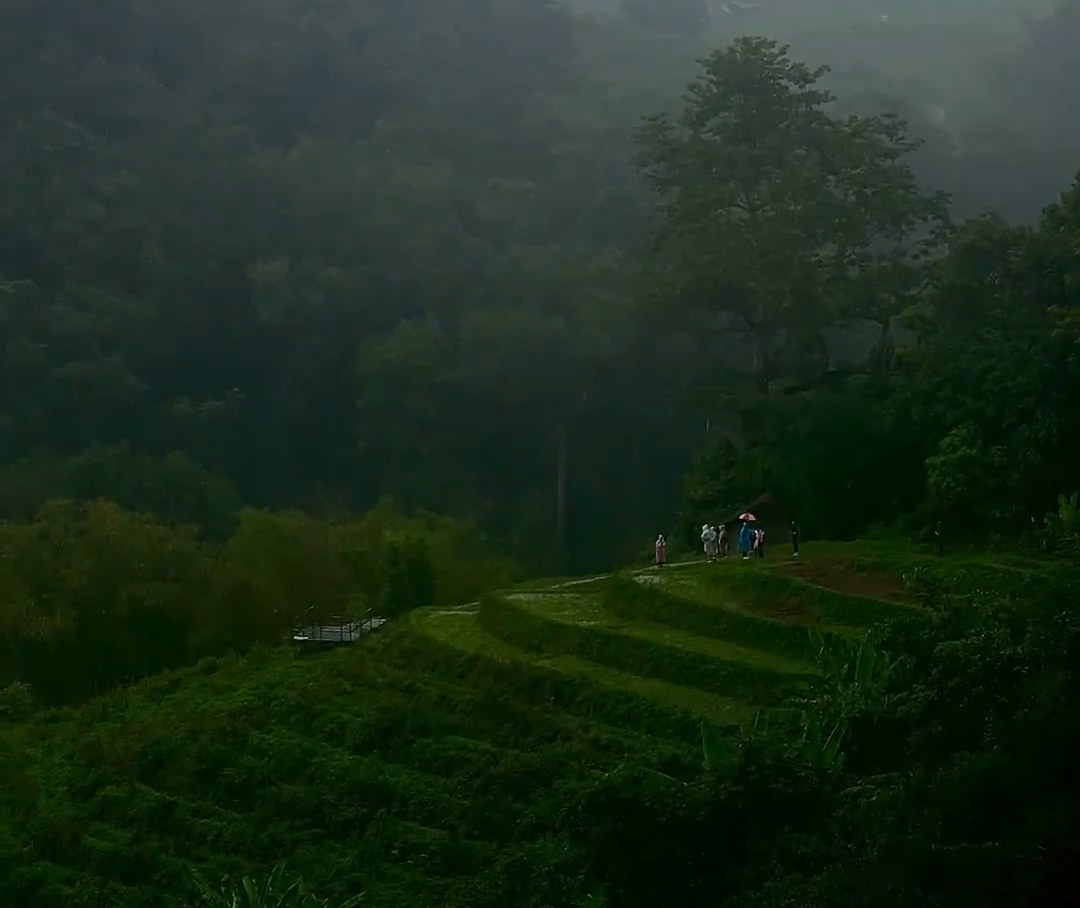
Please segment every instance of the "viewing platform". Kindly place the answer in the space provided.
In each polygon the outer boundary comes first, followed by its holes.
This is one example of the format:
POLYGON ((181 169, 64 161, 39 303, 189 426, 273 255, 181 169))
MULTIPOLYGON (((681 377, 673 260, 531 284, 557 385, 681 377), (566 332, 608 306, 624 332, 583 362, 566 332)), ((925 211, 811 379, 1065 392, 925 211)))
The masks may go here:
POLYGON ((337 646, 350 644, 355 642, 365 635, 376 630, 386 623, 387 618, 375 617, 358 620, 342 617, 334 617, 322 623, 295 627, 291 636, 292 643, 301 646, 337 646))

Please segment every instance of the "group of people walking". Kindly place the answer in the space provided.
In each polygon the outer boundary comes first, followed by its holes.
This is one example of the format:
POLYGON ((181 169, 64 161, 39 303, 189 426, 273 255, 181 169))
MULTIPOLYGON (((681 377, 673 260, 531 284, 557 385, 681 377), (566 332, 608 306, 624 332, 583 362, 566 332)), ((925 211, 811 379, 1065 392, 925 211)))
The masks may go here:
MULTIPOLYGON (((764 558, 766 534, 764 529, 755 525, 756 519, 748 513, 741 516, 736 542, 743 561, 753 557, 764 558)), ((730 544, 727 526, 723 523, 715 525, 702 524, 700 538, 706 559, 711 562, 729 557, 730 551, 730 544)), ((661 533, 655 543, 655 564, 662 567, 667 561, 667 540, 661 533)), ((796 521, 791 520, 791 540, 794 557, 798 557, 800 545, 800 531, 796 521)))
MULTIPOLYGON (((706 559, 710 561, 728 557, 730 553, 730 546, 726 524, 713 525, 703 524, 700 537, 706 559)), ((737 535, 737 544, 743 559, 748 559, 753 556, 764 557, 765 551, 765 530, 752 525, 750 521, 743 520, 737 535)))

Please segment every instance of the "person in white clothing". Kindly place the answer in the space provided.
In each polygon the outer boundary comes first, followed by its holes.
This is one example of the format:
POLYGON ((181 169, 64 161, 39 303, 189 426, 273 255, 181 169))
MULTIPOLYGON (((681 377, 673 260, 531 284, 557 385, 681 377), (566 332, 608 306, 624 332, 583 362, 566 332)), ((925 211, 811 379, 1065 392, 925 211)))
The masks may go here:
POLYGON ((703 524, 701 532, 701 539, 705 556, 710 561, 715 560, 717 547, 717 538, 715 530, 707 524, 703 524))

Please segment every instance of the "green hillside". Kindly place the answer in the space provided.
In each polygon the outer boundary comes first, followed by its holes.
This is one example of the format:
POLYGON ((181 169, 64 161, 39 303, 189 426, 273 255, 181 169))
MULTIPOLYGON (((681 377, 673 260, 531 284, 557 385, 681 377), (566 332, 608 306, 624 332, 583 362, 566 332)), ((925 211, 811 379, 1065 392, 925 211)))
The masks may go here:
POLYGON ((270 647, 160 675, 75 708, 35 711, 14 686, 2 694, 0 743, 0 883, 11 904, 55 908, 195 908, 194 870, 210 881, 262 877, 281 861, 306 880, 331 908, 360 893, 369 906, 757 906, 829 904, 856 879, 868 879, 862 907, 897 886, 899 906, 929 889, 961 906, 980 904, 1020 866, 1047 859, 1029 843, 1053 842, 1066 813, 1069 776, 1072 625, 1056 606, 1077 584, 1069 563, 972 554, 938 558, 906 547, 823 543, 804 547, 804 558, 681 564, 501 590, 464 606, 415 609, 353 645, 322 654, 270 647), (1003 816, 1036 816, 1035 825, 1005 827, 985 817, 969 828, 990 793, 1003 816), (994 873, 967 873, 966 849, 1001 851, 994 873), (903 877, 878 842, 908 841, 903 877), (882 648, 862 646, 854 663, 838 662, 872 631, 882 648), (943 852, 959 874, 951 884, 934 869, 943 852))
POLYGON ((288 857, 329 898, 364 891, 368 905, 573 905, 587 894, 574 842, 582 828, 617 820, 569 812, 582 809, 619 773, 642 773, 663 786, 701 779, 700 721, 731 728, 760 710, 782 717, 786 701, 813 686, 819 673, 805 625, 820 624, 830 634, 850 635, 896 613, 919 613, 913 605, 896 603, 897 574, 866 574, 861 598, 843 589, 851 583, 822 550, 813 586, 782 562, 687 564, 485 596, 478 605, 417 610, 380 635, 330 654, 305 655, 286 648, 261 650, 243 659, 207 660, 191 670, 165 675, 74 710, 43 713, 3 734, 15 781, 12 803, 16 903, 47 907, 184 905, 190 863, 210 875, 238 874, 288 857), (805 606, 797 615, 782 612, 794 600, 805 606))

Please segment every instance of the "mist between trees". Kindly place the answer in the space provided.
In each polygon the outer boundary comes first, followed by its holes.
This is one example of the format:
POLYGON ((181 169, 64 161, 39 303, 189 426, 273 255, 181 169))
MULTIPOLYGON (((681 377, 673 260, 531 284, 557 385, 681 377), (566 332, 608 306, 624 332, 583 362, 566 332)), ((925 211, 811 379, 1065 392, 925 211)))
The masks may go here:
POLYGON ((942 523, 952 536, 1027 535, 1076 487, 1075 252, 1077 189, 1031 223, 1013 224, 992 214, 958 221, 957 197, 1015 215, 1054 201, 1046 187, 1009 201, 1028 178, 1067 180, 1075 138, 1054 105, 1067 94, 1075 2, 1023 25, 1008 11, 959 19, 988 30, 979 59, 1009 73, 1008 90, 971 98, 961 81, 929 67, 936 83, 915 85, 887 54, 874 74, 856 66, 852 35, 914 53, 916 35, 948 42, 954 20, 926 11, 896 31, 826 4, 817 31, 767 4, 763 18, 808 48, 828 44, 845 62, 836 72, 800 63, 776 40, 743 37, 710 52, 734 20, 713 8, 680 19, 669 3, 574 11, 539 3, 509 3, 485 19, 464 0, 397 15, 376 5, 334 4, 303 16, 286 3, 235 4, 226 29, 218 5, 167 4, 143 16, 120 2, 91 17, 75 3, 57 18, 28 3, 9 7, 4 34, 5 114, 0 303, 4 340, 0 362, 0 516, 26 522, 49 500, 110 500, 168 525, 195 526, 204 546, 229 539, 245 507, 290 510, 336 522, 391 495, 402 515, 420 507, 482 533, 484 556, 536 574, 597 570, 644 556, 657 531, 678 536, 722 509, 767 493, 799 518, 808 537, 850 538, 875 525, 907 521, 912 533, 942 523), (1011 179, 970 180, 1007 161, 1011 179))
POLYGON ((780 1, 740 16, 700 2, 569 8, 521 0, 484 16, 473 2, 333 3, 302 13, 286 2, 165 4, 141 13, 122 1, 94 11, 62 3, 56 16, 27 1, 5 7, 0 274, 4 338, 0 400, 0 514, 24 520, 49 498, 106 499, 219 533, 240 505, 328 514, 368 509, 381 497, 476 522, 530 571, 596 570, 638 555, 679 509, 683 477, 696 451, 740 461, 721 498, 781 491, 814 534, 851 534, 953 494, 949 468, 976 472, 963 484, 985 514, 949 509, 964 525, 1011 532, 1076 485, 1063 459, 1072 438, 1057 418, 1073 395, 1067 376, 1070 200, 1038 228, 984 220, 951 227, 949 216, 991 208, 1025 223, 1067 185, 1078 160, 1074 117, 1064 115, 1077 4, 1025 23, 1040 7, 881 9, 888 21, 822 0, 814 29, 780 1), (756 38, 709 50, 755 24, 791 38, 796 52, 756 38), (834 65, 832 73, 796 62, 798 48, 834 65), (915 330, 915 353, 898 360, 895 347, 915 330), (979 95, 959 73, 987 72, 979 95))

